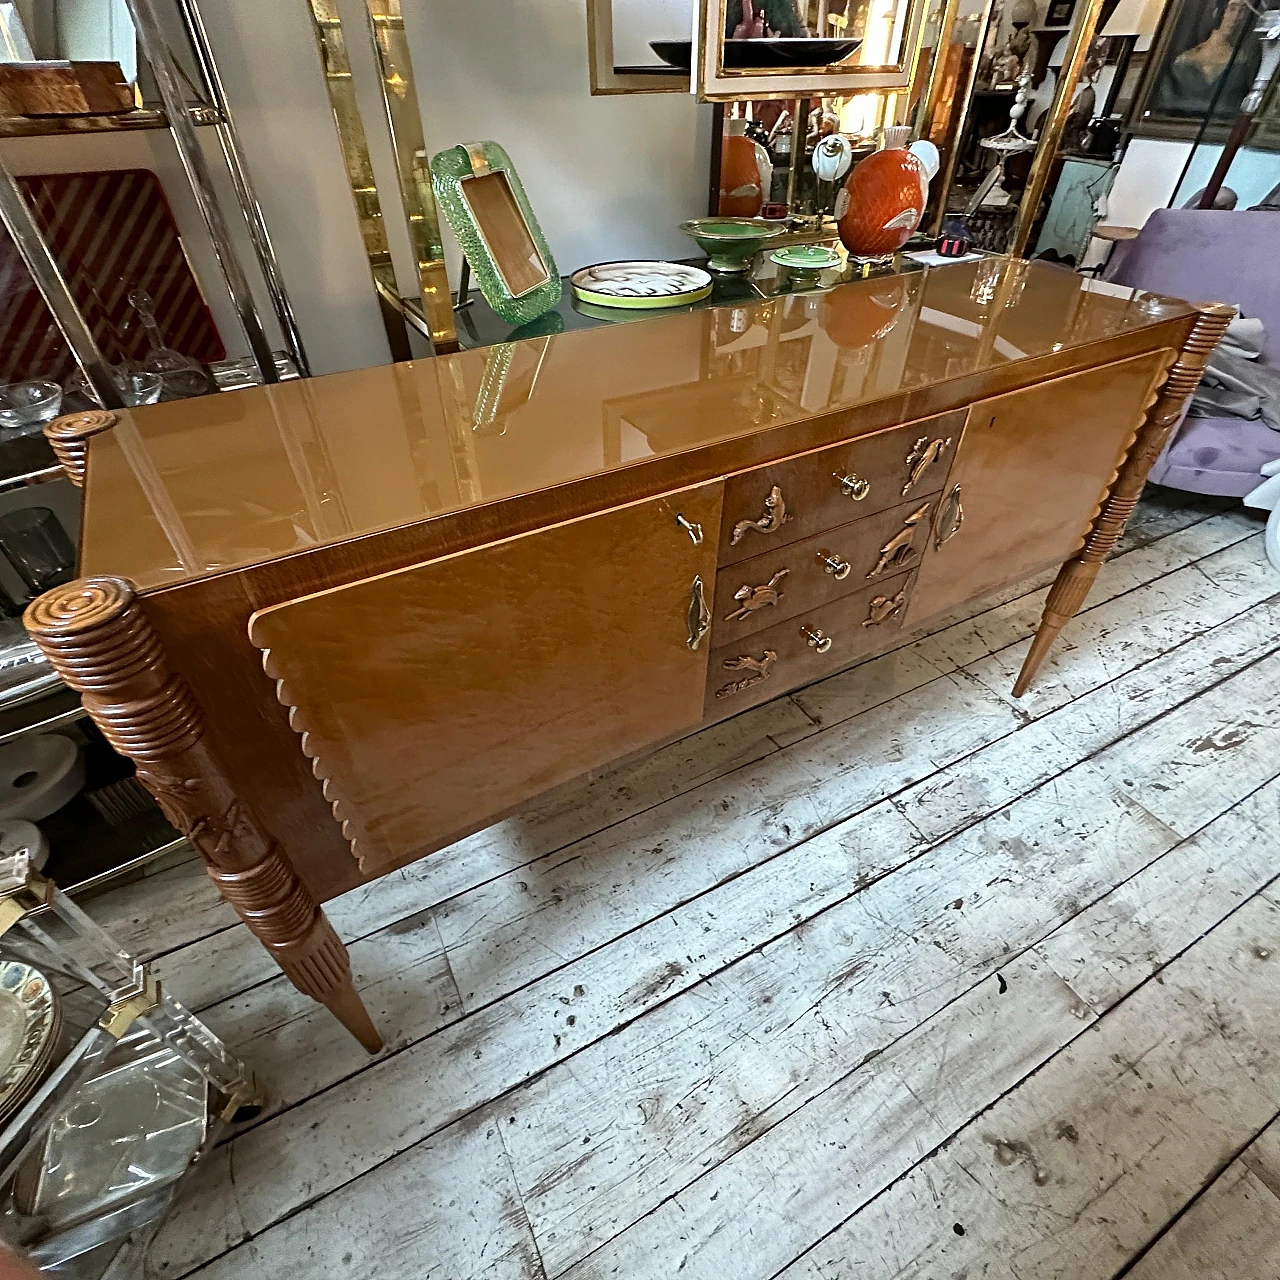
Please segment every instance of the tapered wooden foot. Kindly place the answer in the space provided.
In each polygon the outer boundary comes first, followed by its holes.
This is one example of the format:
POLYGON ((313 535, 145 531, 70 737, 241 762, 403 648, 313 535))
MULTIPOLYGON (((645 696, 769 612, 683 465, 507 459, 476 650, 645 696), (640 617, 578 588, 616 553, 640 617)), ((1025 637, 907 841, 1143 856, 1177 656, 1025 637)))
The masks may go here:
POLYGON ((205 860, 209 877, 299 990, 326 1006, 371 1054, 383 1046, 353 985, 348 954, 324 913, 276 844, 268 839, 246 804, 235 794, 204 736, 204 716, 186 682, 172 671, 130 583, 118 578, 89 578, 54 589, 30 604, 23 619, 28 631, 65 682, 81 693, 84 707, 112 746, 137 764, 137 779, 155 796, 169 821, 192 841, 205 860))
POLYGON ((1078 557, 1062 566, 1047 599, 1044 614, 1013 689, 1014 697, 1021 697, 1030 684, 1061 630, 1081 608, 1101 568, 1101 563, 1082 559, 1078 557))
POLYGON ((1199 314, 1180 353, 1172 363, 1165 381, 1155 389, 1134 439, 1078 555, 1063 565, 1048 597, 1043 618, 1013 688, 1014 697, 1023 696, 1063 627, 1082 607, 1102 565, 1119 540, 1136 505, 1149 472, 1168 441, 1181 416, 1185 403, 1197 386, 1209 358, 1236 310, 1222 303, 1207 303, 1196 306, 1199 314))

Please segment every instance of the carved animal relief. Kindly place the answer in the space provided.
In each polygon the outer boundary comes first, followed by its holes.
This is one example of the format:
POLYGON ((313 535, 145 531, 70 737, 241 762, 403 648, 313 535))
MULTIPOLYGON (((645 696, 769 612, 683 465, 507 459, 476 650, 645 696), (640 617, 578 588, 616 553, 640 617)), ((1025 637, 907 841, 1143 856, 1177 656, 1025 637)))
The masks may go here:
POLYGON ((769 677, 778 656, 774 650, 766 650, 760 659, 746 655, 724 660, 724 668, 733 671, 749 671, 751 674, 727 685, 717 691, 716 698, 723 698, 741 691, 769 677))
POLYGON ((902 496, 907 496, 920 480, 928 469, 936 463, 952 442, 952 438, 931 440, 926 436, 917 439, 906 459, 909 475, 902 489, 902 496))
POLYGON ((739 602, 740 607, 725 617, 726 621, 746 619, 754 612, 763 608, 777 605, 783 594, 778 588, 782 579, 789 574, 789 569, 783 568, 774 573, 767 583, 755 587, 745 584, 734 593, 733 599, 739 602))
POLYGON ((926 502, 906 517, 903 528, 881 548, 878 561, 871 571, 866 575, 868 579, 878 577, 888 570, 905 565, 916 553, 914 539, 918 527, 930 509, 931 502, 926 502))
POLYGON ((749 530, 754 530, 762 534, 769 534, 777 531, 784 524, 793 518, 786 512, 785 500, 779 487, 774 485, 765 500, 765 514, 757 520, 741 520, 735 524, 731 537, 731 545, 736 546, 749 530))
POLYGON ((905 602, 906 590, 904 587, 896 596, 875 596, 870 603, 868 618, 861 623, 864 628, 876 626, 899 614, 905 602))

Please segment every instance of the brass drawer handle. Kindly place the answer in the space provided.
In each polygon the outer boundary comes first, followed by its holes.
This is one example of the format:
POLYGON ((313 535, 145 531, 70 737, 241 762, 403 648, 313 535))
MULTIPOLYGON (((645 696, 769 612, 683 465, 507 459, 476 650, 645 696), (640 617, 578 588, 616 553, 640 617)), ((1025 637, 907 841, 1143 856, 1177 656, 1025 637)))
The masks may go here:
POLYGON ((850 562, 842 560, 836 555, 823 550, 817 553, 817 557, 824 566, 826 572, 834 577, 837 581, 842 581, 849 576, 852 566, 850 562))
POLYGON ((964 519, 964 511, 961 498, 961 486, 957 482, 940 505, 934 531, 935 550, 939 549, 959 531, 964 519))
POLYGON ((820 630, 812 630, 802 624, 799 631, 806 636, 808 645, 820 654, 825 654, 830 650, 833 644, 832 638, 826 635, 820 630))
POLYGON ((865 576, 869 579, 878 577, 888 569, 902 567, 918 553, 914 541, 917 528, 930 509, 931 501, 926 501, 903 519, 903 528, 881 547, 878 561, 871 571, 865 576))
POLYGON ((703 580, 696 574, 691 587, 691 594, 688 615, 688 632, 687 647, 695 652, 711 626, 711 614, 706 601, 703 580))
POLYGON ((736 546, 749 530, 754 530, 762 534, 774 533, 793 518, 786 510, 785 500, 779 487, 774 485, 765 499, 765 512, 758 520, 740 520, 734 526, 731 537, 731 546, 736 546))
POLYGON ((768 582, 754 587, 746 583, 734 593, 733 598, 740 606, 725 617, 726 622, 744 620, 754 612, 765 607, 776 606, 784 594, 779 586, 783 578, 789 574, 789 569, 785 567, 776 571, 768 582))
POLYGON ((700 523, 692 523, 682 514, 676 514, 676 524, 688 533, 695 546, 702 545, 704 538, 703 530, 700 523))
POLYGON ((952 444, 952 438, 936 438, 931 441, 927 435, 916 440, 905 461, 909 473, 901 492, 905 498, 928 470, 952 444))
POLYGON ((870 602, 868 616, 861 624, 863 628, 867 628, 880 625, 899 614, 905 602, 906 594, 905 586, 894 596, 878 595, 870 602))
POLYGON ((843 494, 855 501, 860 501, 866 498, 870 491, 870 485, 868 481, 858 476, 856 472, 851 472, 845 475, 835 471, 833 475, 840 483, 843 494))
POLYGON ((776 651, 766 649, 759 659, 746 655, 723 660, 723 668, 732 671, 744 671, 749 673, 717 690, 715 695, 718 700, 730 696, 769 678, 772 673, 772 668, 778 657, 776 651))

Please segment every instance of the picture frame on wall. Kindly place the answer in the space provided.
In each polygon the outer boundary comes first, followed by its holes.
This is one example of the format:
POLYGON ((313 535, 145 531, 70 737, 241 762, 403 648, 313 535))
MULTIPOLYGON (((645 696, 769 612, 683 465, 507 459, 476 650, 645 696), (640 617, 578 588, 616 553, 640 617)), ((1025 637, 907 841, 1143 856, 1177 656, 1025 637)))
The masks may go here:
POLYGON ((1050 0, 1046 10, 1044 24, 1046 28, 1069 27, 1075 10, 1076 0, 1050 0))
MULTIPOLYGON (((1196 140, 1207 115, 1212 115, 1204 132, 1204 142, 1223 142, 1257 73, 1261 51, 1260 42, 1253 30, 1257 15, 1245 0, 1170 0, 1150 51, 1125 124, 1135 135, 1165 139, 1196 140)), ((1271 104, 1276 95, 1269 93, 1247 146, 1280 151, 1280 130, 1271 104)))

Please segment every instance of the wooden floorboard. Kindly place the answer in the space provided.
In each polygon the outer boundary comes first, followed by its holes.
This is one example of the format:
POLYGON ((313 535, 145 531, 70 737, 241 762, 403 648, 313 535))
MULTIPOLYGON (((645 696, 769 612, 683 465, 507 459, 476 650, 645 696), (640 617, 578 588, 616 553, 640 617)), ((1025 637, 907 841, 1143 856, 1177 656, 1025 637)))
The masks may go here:
POLYGON ((874 661, 552 794, 524 814, 329 905, 367 1003, 388 1034, 389 1051, 371 1061, 283 979, 188 866, 95 900, 103 922, 143 940, 171 989, 253 1060, 274 1093, 267 1113, 209 1156, 150 1253, 148 1276, 601 1278, 915 1276, 1163 1276, 1160 1250, 1193 1250, 1216 1199, 1261 1236, 1271 1207, 1253 1197, 1261 1156, 1247 1154, 1280 1109, 1279 1087, 1255 1079, 1275 1051, 1268 956, 1280 914, 1266 892, 1280 864, 1280 579, 1264 561, 1258 522, 1217 502, 1156 491, 1145 498, 1121 548, 1026 699, 1008 693, 1044 601, 1045 578, 960 612, 874 661), (1107 1053, 1132 1043, 1154 1062, 1145 1123, 1133 1117, 1133 1086, 1107 1053), (1141 1140, 1166 1119, 1176 1130, 1154 1157, 1141 1140))

